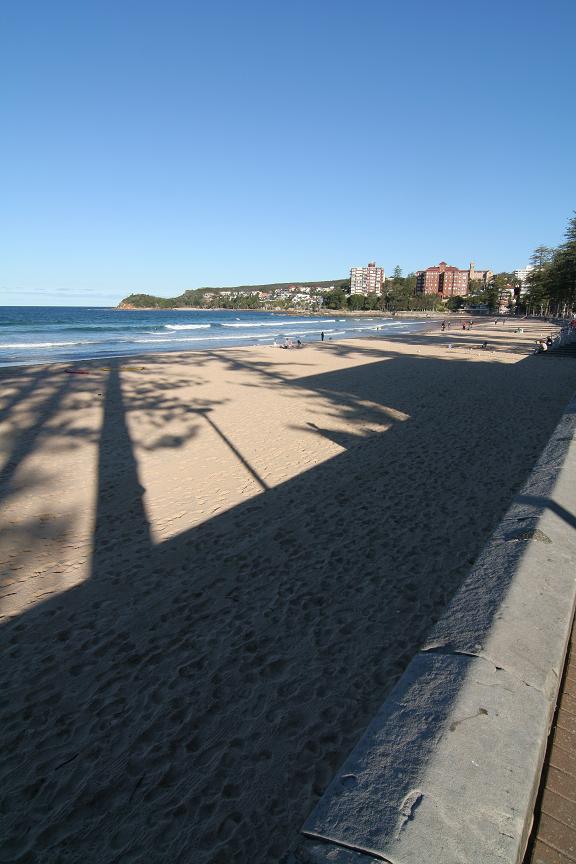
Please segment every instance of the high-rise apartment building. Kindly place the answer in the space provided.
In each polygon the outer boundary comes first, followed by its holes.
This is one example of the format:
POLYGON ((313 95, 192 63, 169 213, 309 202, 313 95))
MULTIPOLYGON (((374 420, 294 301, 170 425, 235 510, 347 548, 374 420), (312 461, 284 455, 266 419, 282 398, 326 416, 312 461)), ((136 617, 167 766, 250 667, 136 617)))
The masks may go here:
POLYGON ((453 296, 464 296, 468 293, 469 271, 450 266, 443 262, 436 266, 430 267, 425 270, 416 272, 416 293, 439 296, 446 299, 453 296))
POLYGON ((524 283, 532 271, 534 271, 535 267, 534 265, 527 265, 524 267, 514 271, 514 274, 520 282, 524 283))
POLYGON ((514 271, 514 274, 516 278, 521 284, 517 293, 519 297, 523 295, 528 291, 528 285, 526 284, 528 277, 535 269, 535 265, 526 265, 525 267, 514 271))
POLYGON ((350 286, 351 294, 358 294, 381 293, 384 283, 385 275, 384 268, 376 266, 376 262, 370 262, 367 267, 352 267, 350 273, 350 286))

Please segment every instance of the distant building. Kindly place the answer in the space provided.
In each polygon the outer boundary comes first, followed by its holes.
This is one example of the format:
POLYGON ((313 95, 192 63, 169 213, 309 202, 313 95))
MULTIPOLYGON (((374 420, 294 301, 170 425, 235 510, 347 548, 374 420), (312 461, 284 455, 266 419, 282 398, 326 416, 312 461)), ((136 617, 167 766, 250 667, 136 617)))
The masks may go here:
POLYGON ((520 282, 524 283, 527 279, 531 272, 534 271, 535 267, 534 265, 526 265, 525 267, 514 271, 514 275, 520 282))
POLYGON ((472 291, 474 286, 470 285, 470 283, 477 282, 481 282, 484 287, 489 283, 493 276, 493 272, 490 270, 475 270, 475 266, 474 262, 470 262, 468 274, 469 287, 472 291))
POLYGON ((464 296, 468 293, 469 271, 450 266, 443 262, 436 266, 430 267, 425 270, 416 272, 416 294, 436 295, 444 299, 454 296, 464 296))
POLYGON ((351 294, 358 294, 381 293, 385 278, 384 268, 376 266, 376 262, 370 262, 367 267, 352 267, 350 273, 350 278, 351 294))
POLYGON ((529 276, 535 269, 535 265, 526 265, 525 267, 514 271, 514 274, 517 280, 521 283, 517 292, 517 296, 522 296, 527 292, 528 288, 526 283, 529 276))

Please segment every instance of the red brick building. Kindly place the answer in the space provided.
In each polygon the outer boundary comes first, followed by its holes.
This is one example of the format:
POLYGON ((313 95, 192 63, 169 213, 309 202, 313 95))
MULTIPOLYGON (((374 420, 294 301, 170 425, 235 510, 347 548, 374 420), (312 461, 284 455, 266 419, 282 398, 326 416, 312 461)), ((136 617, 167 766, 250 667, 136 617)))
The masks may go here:
POLYGON ((468 293, 469 275, 469 270, 461 270, 455 267, 447 265, 446 262, 440 262, 439 266, 430 267, 425 270, 416 272, 416 294, 436 295, 447 299, 453 296, 464 296, 468 293))

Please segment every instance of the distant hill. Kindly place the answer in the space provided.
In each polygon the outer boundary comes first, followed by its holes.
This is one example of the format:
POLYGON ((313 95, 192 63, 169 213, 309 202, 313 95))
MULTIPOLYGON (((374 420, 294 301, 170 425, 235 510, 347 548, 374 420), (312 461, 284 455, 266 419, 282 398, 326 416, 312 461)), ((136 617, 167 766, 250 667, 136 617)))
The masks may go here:
POLYGON ((216 295, 210 298, 210 305, 214 305, 218 294, 222 292, 236 293, 245 295, 263 292, 272 294, 294 288, 305 287, 327 289, 331 287, 340 288, 349 284, 349 279, 333 279, 335 280, 312 281, 304 282, 300 281, 255 285, 246 285, 230 287, 205 287, 189 290, 174 298, 167 298, 146 294, 132 294, 125 298, 119 303, 117 308, 161 308, 192 307, 205 305, 204 294, 216 295))

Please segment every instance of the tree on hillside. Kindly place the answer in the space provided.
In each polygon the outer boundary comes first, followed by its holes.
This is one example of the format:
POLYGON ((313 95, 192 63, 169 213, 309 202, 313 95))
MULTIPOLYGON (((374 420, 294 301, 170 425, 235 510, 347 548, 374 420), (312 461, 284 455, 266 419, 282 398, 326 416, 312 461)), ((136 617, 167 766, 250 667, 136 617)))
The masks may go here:
POLYGON ((466 301, 464 297, 458 296, 454 296, 449 298, 446 305, 447 310, 452 311, 457 311, 461 309, 466 305, 466 301))
POLYGON ((565 242, 555 249, 543 246, 537 247, 530 259, 535 268, 529 275, 527 281, 527 293, 523 299, 528 313, 544 315, 551 314, 566 317, 573 315, 576 305, 576 215, 569 220, 565 235, 565 242))
POLYGON ((417 280, 416 273, 410 272, 404 277, 404 281, 405 287, 415 293, 416 289, 416 284, 417 280))
POLYGON ((530 264, 537 269, 543 267, 547 264, 550 263, 554 255, 554 249, 543 245, 536 247, 530 258, 530 264))
POLYGON ((510 303, 513 297, 514 277, 510 278, 511 274, 503 272, 494 275, 487 287, 487 295, 489 299, 489 307, 495 311, 500 311, 502 307, 507 305, 510 309, 510 303))
POLYGON ((173 301, 168 299, 146 294, 132 294, 122 300, 120 306, 139 308, 169 308, 173 301))
POLYGON ((362 294, 350 294, 347 299, 347 306, 350 311, 359 311, 367 309, 367 297, 362 294))
POLYGON ((400 266, 396 265, 393 272, 393 277, 395 280, 403 278, 402 277, 402 270, 400 266))
POLYGON ((385 288, 385 298, 387 307, 398 310, 403 309, 409 309, 411 301, 414 299, 414 289, 408 284, 406 279, 399 277, 387 282, 385 288))
POLYGON ((558 291, 558 299, 565 308, 564 315, 569 308, 572 312, 576 306, 576 211, 574 216, 570 219, 565 234, 565 241, 557 252, 556 259, 558 291))
POLYGON ((323 304, 324 308, 337 310, 346 308, 347 295, 341 288, 337 288, 324 294, 324 300, 323 304))

